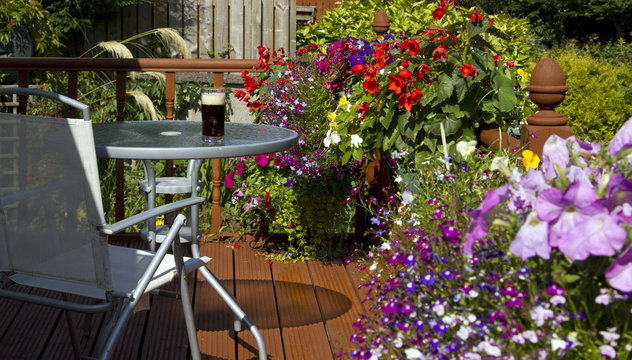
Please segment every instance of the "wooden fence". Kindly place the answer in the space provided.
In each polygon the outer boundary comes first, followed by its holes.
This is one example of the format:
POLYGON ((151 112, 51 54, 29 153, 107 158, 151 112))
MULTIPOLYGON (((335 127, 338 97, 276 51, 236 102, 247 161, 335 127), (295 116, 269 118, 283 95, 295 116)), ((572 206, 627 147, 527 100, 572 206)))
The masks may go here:
POLYGON ((338 3, 345 0, 296 0, 297 7, 305 6, 314 7, 314 13, 315 19, 321 19, 327 10, 333 9, 333 8, 337 7, 338 3))
MULTIPOLYGON (((120 9, 120 16, 110 20, 96 23, 94 28, 87 37, 84 50, 101 41, 110 40, 121 40, 155 28, 168 27, 175 29, 182 35, 189 46, 193 57, 207 58, 227 52, 227 58, 240 59, 254 59, 258 57, 257 46, 262 45, 273 49, 284 48, 289 55, 296 50, 296 0, 155 0, 150 4, 144 3, 120 9)), ((133 49, 136 56, 144 56, 136 50, 133 49)))

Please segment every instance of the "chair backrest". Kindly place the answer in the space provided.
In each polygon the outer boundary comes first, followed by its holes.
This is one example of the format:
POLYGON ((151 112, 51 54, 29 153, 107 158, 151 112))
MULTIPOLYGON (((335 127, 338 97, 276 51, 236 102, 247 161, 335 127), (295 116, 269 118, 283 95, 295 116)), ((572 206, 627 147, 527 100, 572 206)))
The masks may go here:
POLYGON ((109 255, 106 238, 100 235, 98 227, 105 225, 94 141, 89 113, 84 111, 86 119, 54 118, 0 113, 0 271, 5 271, 59 279, 98 287, 107 291, 112 289, 109 255))

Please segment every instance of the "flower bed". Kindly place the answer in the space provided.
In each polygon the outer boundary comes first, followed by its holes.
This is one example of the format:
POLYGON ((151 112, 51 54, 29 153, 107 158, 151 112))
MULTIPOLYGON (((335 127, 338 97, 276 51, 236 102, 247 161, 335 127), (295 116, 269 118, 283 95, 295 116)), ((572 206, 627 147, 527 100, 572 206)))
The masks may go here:
POLYGON ((607 147, 570 138, 566 140, 553 136, 546 142, 542 161, 528 151, 522 157, 480 156, 458 165, 461 170, 445 174, 431 183, 425 182, 426 192, 412 201, 408 190, 402 188, 399 212, 389 212, 378 221, 392 225, 389 237, 369 255, 373 258, 366 265, 372 272, 366 284, 372 299, 370 314, 356 322, 357 333, 351 339, 357 346, 352 358, 465 359, 629 358, 632 336, 628 326, 631 315, 632 266, 630 226, 632 191, 631 171, 632 123, 631 118, 607 147))

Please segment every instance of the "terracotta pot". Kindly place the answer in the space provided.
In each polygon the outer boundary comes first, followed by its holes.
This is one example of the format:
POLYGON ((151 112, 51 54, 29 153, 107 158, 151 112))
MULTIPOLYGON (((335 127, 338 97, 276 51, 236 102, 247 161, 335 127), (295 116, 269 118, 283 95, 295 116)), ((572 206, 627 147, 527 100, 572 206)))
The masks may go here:
POLYGON ((479 142, 483 148, 500 149, 510 150, 520 147, 520 140, 512 136, 505 132, 499 130, 499 128, 488 128, 480 131, 479 138, 479 142))

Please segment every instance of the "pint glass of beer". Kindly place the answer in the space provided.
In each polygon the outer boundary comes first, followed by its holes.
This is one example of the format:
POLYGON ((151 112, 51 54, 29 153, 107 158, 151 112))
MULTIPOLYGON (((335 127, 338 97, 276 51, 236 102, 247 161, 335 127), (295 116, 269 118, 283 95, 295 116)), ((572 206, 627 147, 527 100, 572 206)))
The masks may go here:
POLYGON ((207 88, 202 88, 201 99, 202 123, 202 132, 204 143, 212 145, 223 145, 224 139, 225 104, 225 88, 207 88))

